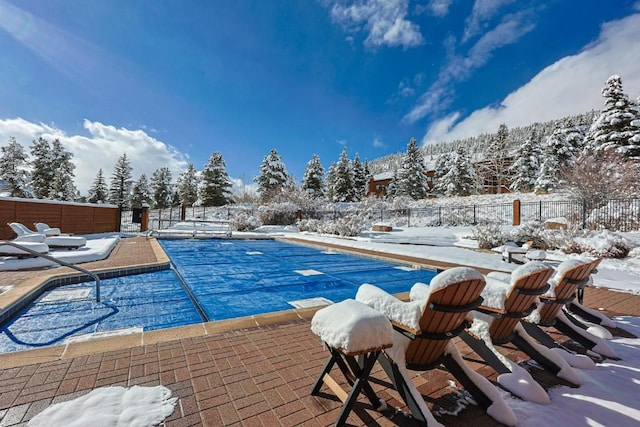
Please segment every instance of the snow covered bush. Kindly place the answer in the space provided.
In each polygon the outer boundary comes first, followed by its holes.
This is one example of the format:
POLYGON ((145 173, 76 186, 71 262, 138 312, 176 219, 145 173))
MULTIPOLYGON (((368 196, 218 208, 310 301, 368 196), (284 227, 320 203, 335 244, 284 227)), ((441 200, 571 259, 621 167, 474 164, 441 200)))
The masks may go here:
POLYGON ((322 223, 320 220, 311 218, 312 219, 303 219, 299 221, 297 223, 299 231, 302 232, 306 231, 309 232, 318 232, 321 227, 322 223))
POLYGON ((359 235, 363 231, 368 228, 368 223, 366 219, 359 215, 350 215, 345 217, 337 219, 334 223, 334 233, 340 236, 344 236, 351 237, 359 235))
POLYGON ((260 226, 258 219, 253 216, 243 212, 235 216, 233 220, 233 225, 237 231, 250 231, 254 230, 260 226))
POLYGON ((587 237, 589 231, 581 229, 577 224, 569 224, 567 228, 547 231, 546 239, 547 245, 546 249, 557 249, 565 253, 575 253, 579 254, 584 252, 582 245, 578 241, 587 237))
POLYGON ((547 249, 551 247, 549 240, 549 234, 542 223, 537 221, 529 221, 513 229, 509 233, 509 239, 515 242, 521 243, 530 242, 532 247, 542 249, 547 249))
POLYGON ((490 249, 494 247, 499 246, 506 242, 508 239, 502 232, 501 225, 494 222, 484 222, 486 223, 479 224, 472 228, 472 238, 478 242, 478 247, 482 249, 490 249))
POLYGON ((273 204, 260 206, 258 209, 258 218, 263 225, 291 225, 296 223, 298 207, 292 203, 275 203, 273 204))
POLYGON ((348 215, 332 220, 303 219, 298 222, 298 229, 301 231, 314 232, 324 234, 330 234, 351 237, 359 235, 363 231, 368 228, 369 222, 365 216, 361 215, 348 215))
POLYGON ((632 245, 628 240, 621 236, 606 230, 605 230, 594 233, 590 233, 589 237, 576 239, 576 243, 581 247, 583 253, 585 252, 593 256, 609 258, 625 258, 632 249, 632 245))

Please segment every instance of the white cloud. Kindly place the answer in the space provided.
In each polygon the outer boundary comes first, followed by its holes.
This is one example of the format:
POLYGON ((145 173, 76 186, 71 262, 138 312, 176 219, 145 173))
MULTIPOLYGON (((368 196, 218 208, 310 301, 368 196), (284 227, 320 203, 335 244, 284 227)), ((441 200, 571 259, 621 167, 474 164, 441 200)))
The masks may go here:
POLYGON ((377 137, 375 137, 372 144, 374 148, 381 148, 385 146, 381 139, 377 137))
POLYGON ((426 10, 432 15, 438 17, 442 17, 447 15, 450 7, 452 3, 452 0, 430 0, 426 6, 426 10))
POLYGON ((108 182, 117 159, 125 152, 130 160, 135 180, 144 172, 149 177, 157 168, 166 166, 171 170, 174 182, 182 171, 186 169, 188 161, 186 156, 167 144, 152 137, 142 130, 133 130, 106 125, 84 119, 83 127, 88 131, 89 136, 79 135, 70 135, 53 125, 30 122, 21 118, 0 120, 0 145, 6 145, 12 135, 28 152, 33 140, 42 137, 50 141, 58 138, 63 146, 74 155, 73 162, 76 166, 75 173, 75 184, 84 196, 93 182, 98 170, 102 168, 108 182))
POLYGON ((467 19, 464 33, 462 41, 465 42, 476 35, 482 33, 487 22, 489 20, 497 13, 502 6, 513 2, 513 0, 475 0, 471 14, 467 19))
POLYGON ((393 46, 401 46, 406 48, 423 44, 423 39, 419 27, 415 24, 405 19, 408 13, 408 0, 359 0, 349 5, 335 2, 331 9, 331 18, 349 31, 362 31, 362 24, 368 35, 364 42, 366 46, 375 47, 384 45, 393 46))
MULTIPOLYGON (((405 115, 403 122, 413 123, 429 114, 441 112, 449 106, 453 98, 453 83, 467 79, 473 71, 485 65, 491 58, 494 51, 504 46, 514 43, 525 34, 533 29, 534 25, 529 20, 529 11, 523 11, 516 14, 507 15, 497 26, 483 35, 469 50, 466 56, 462 56, 449 53, 447 62, 440 71, 438 78, 420 98, 410 112, 405 115)), ((455 41, 448 37, 444 42, 448 50, 453 51, 455 41)))
POLYGON ((510 127, 522 126, 538 121, 546 121, 601 108, 603 104, 601 90, 609 76, 616 74, 622 75, 625 92, 634 99, 640 91, 640 14, 635 14, 623 19, 607 23, 602 26, 600 35, 596 41, 584 47, 582 51, 575 55, 565 57, 543 70, 525 85, 507 96, 497 107, 486 107, 474 112, 459 123, 459 112, 434 122, 428 129, 423 139, 423 143, 446 141, 473 136, 486 132, 495 132, 501 123, 505 123, 510 127))

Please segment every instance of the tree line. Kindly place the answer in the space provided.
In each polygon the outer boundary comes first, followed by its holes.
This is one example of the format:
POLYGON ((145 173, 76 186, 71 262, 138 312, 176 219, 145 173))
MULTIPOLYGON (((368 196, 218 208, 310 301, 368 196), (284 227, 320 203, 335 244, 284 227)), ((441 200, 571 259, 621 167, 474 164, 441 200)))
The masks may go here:
MULTIPOLYGON (((265 156, 255 179, 260 203, 286 202, 296 195, 333 202, 358 202, 367 196, 369 179, 374 173, 391 172, 393 177, 386 191, 389 197, 407 197, 416 200, 431 196, 462 196, 502 190, 548 192, 567 185, 580 199, 637 195, 638 161, 640 157, 640 100, 633 100, 624 92, 620 75, 612 75, 602 90, 604 105, 603 110, 510 130, 503 123, 495 134, 483 134, 473 138, 419 147, 414 137, 409 142, 406 153, 387 156, 370 162, 361 160, 357 154, 350 160, 345 146, 338 159, 325 170, 315 153, 307 164, 300 185, 288 171, 277 150, 273 149, 265 156)), ((35 139, 29 148, 31 159, 24 149, 13 137, 8 145, 1 148, 0 177, 9 196, 114 204, 118 206, 164 208, 177 205, 221 206, 235 201, 231 191, 232 185, 223 157, 219 152, 213 152, 201 171, 197 171, 192 163, 178 176, 175 183, 168 167, 160 167, 149 177, 142 173, 134 182, 130 161, 125 152, 116 162, 108 186, 103 170, 99 169, 87 196, 81 196, 73 183, 75 166, 72 161, 73 155, 63 147, 58 139, 50 142, 43 138, 35 139)))
POLYGON ((638 196, 637 176, 640 157, 640 97, 634 101, 624 92, 621 76, 613 75, 606 82, 601 92, 604 99, 604 106, 602 110, 509 130, 505 124, 501 124, 496 133, 416 148, 414 140, 410 141, 405 154, 395 154, 371 161, 370 167, 373 172, 392 171, 394 176, 387 193, 396 196, 408 196, 414 199, 422 198, 427 194, 446 196, 463 196, 481 193, 496 193, 506 189, 513 191, 546 193, 562 188, 570 190, 579 198, 597 202, 606 198, 638 196), (423 172, 425 159, 434 175, 428 178, 423 172))

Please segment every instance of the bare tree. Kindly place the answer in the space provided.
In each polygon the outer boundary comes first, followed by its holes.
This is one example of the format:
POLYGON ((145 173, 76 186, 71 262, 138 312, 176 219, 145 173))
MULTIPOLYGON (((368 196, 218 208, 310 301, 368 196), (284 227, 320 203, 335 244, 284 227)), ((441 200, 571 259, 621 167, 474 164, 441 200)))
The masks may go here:
POLYGON ((640 169, 640 162, 628 159, 612 150, 597 153, 587 150, 578 157, 574 165, 561 169, 561 187, 568 191, 574 198, 583 202, 589 207, 598 207, 610 199, 637 197, 640 193, 640 184, 637 179, 640 169))

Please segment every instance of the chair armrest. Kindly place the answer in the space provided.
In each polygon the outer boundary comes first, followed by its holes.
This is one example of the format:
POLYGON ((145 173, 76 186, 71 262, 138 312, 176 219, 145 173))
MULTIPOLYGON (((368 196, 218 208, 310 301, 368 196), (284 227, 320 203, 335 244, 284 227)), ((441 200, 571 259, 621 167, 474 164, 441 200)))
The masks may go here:
POLYGON ((480 312, 491 316, 496 318, 500 318, 503 317, 506 312, 504 309, 481 305, 475 310, 480 312))

